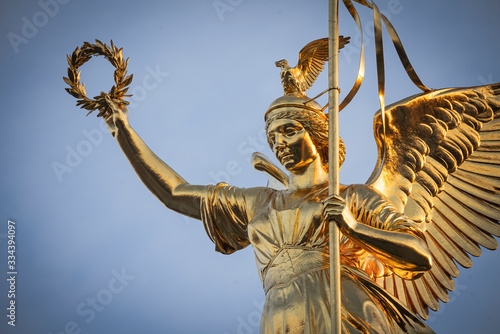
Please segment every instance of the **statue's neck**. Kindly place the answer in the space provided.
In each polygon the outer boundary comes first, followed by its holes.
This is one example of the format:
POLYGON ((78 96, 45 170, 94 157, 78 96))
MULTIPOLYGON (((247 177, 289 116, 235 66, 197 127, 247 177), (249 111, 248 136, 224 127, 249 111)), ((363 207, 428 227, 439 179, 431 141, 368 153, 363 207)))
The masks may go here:
POLYGON ((290 185, 289 190, 294 191, 310 188, 328 182, 328 174, 323 167, 319 157, 301 171, 297 172, 292 172, 290 176, 290 185))

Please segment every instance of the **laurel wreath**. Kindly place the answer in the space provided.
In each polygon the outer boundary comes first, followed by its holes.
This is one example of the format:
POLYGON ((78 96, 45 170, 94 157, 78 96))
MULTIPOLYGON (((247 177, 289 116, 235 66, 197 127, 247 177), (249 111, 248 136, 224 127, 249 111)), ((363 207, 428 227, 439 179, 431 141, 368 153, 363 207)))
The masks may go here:
POLYGON ((122 99, 125 97, 129 97, 133 95, 126 95, 129 86, 133 79, 133 75, 126 76, 127 72, 126 69, 129 59, 124 60, 122 54, 123 48, 118 49, 111 40, 111 47, 96 39, 96 44, 91 44, 85 41, 81 48, 77 47, 71 56, 67 55, 68 69, 68 77, 63 77, 63 79, 71 88, 64 88, 69 94, 77 98, 76 106, 81 106, 82 109, 90 110, 87 114, 87 116, 95 110, 99 110, 97 117, 108 116, 112 114, 111 108, 106 101, 106 96, 109 96, 114 103, 121 107, 125 106, 131 103, 122 99), (114 78, 115 84, 108 93, 102 92, 97 96, 92 99, 88 98, 84 83, 80 81, 80 73, 79 68, 94 56, 103 55, 116 69, 114 72, 114 78))

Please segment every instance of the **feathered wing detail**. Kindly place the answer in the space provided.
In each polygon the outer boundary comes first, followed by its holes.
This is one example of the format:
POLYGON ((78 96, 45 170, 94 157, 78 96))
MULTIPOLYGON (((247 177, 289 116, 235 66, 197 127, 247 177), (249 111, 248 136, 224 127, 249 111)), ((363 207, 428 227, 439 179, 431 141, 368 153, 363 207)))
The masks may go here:
POLYGON ((413 281, 405 280, 393 274, 377 280, 379 284, 398 298, 423 319, 428 319, 428 308, 437 311, 439 307, 439 300, 445 302, 449 300, 448 291, 454 290, 453 277, 460 275, 457 263, 466 268, 473 266, 470 256, 481 256, 481 246, 490 249, 497 249, 497 242, 493 235, 500 237, 500 83, 480 87, 444 89, 418 95, 399 102, 387 108, 386 141, 384 153, 381 113, 375 114, 374 125, 375 136, 379 149, 379 162, 368 183, 386 195, 397 208, 416 221, 421 222, 433 262, 432 269, 413 281))
MULTIPOLYGON (((296 67, 302 75, 304 79, 301 83, 301 91, 304 92, 311 87, 324 67, 325 62, 328 60, 328 38, 323 38, 311 42, 301 49, 299 53, 299 59, 296 67)), ((349 37, 339 36, 339 50, 343 48, 349 41, 349 37)))

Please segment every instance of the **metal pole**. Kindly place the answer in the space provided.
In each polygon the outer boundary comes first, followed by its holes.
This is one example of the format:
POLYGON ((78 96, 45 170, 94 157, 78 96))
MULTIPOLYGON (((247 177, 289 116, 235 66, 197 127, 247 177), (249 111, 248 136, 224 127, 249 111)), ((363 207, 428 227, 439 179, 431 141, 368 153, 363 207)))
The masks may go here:
MULTIPOLYGON (((329 176, 329 193, 337 195, 339 194, 339 103, 338 57, 339 51, 338 14, 338 0, 329 0, 329 66, 328 70, 329 76, 329 176)), ((341 288, 340 275, 339 228, 334 220, 329 223, 329 241, 330 263, 330 282, 331 322, 332 334, 341 334, 341 288)))

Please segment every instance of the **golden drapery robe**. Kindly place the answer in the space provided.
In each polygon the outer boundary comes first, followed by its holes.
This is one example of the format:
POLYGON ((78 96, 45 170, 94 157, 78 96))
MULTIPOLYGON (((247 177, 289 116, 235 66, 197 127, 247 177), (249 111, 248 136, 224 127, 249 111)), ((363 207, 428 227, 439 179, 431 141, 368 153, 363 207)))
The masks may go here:
MULTIPOLYGON (((302 198, 293 204, 287 204, 285 192, 267 188, 238 188, 221 183, 210 187, 201 204, 202 219, 207 232, 219 252, 228 254, 252 244, 260 276, 266 296, 260 329, 262 334, 309 333, 331 333, 330 315, 328 227, 321 219, 322 200, 328 196, 328 185, 324 184, 301 191, 302 198)), ((415 274, 388 267, 372 256, 353 241, 342 236, 340 251, 341 263, 342 333, 434 333, 431 329, 391 295, 374 283, 372 277, 379 277, 392 270, 405 277, 410 277, 415 274)), ((341 187, 341 194, 357 221, 379 229, 411 233, 423 238, 417 224, 398 212, 381 194, 365 185, 341 187)))

